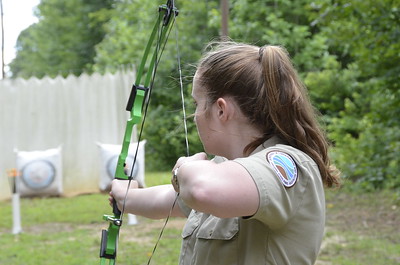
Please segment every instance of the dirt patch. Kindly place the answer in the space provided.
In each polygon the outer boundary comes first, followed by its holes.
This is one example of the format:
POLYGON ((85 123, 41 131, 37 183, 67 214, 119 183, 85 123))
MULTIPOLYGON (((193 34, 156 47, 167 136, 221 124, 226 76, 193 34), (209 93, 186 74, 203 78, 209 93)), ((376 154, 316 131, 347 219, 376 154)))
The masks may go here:
POLYGON ((350 194, 352 193, 336 191, 334 196, 330 196, 327 200, 327 226, 334 229, 337 228, 353 231, 361 234, 365 234, 371 236, 383 237, 387 238, 393 243, 400 244, 400 236, 397 229, 400 227, 400 208, 396 203, 392 196, 387 196, 389 194, 381 193, 350 194))

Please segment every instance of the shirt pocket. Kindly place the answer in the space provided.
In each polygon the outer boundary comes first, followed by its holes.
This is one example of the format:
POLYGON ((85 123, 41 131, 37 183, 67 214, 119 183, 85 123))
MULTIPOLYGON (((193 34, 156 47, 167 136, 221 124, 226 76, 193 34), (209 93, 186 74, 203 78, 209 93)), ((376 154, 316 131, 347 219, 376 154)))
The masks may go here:
POLYGON ((179 264, 190 264, 194 265, 201 264, 220 264, 229 265, 238 264, 238 241, 237 239, 239 231, 239 218, 224 219, 192 211, 182 233, 183 241, 181 255, 179 264))
POLYGON ((237 234, 239 230, 239 222, 238 218, 220 218, 213 216, 209 216, 202 224, 196 236, 198 239, 219 240, 230 240, 234 238, 237 234))
POLYGON ((201 216, 201 213, 195 212, 197 211, 192 210, 184 227, 182 231, 182 238, 184 239, 190 237, 199 225, 201 216))

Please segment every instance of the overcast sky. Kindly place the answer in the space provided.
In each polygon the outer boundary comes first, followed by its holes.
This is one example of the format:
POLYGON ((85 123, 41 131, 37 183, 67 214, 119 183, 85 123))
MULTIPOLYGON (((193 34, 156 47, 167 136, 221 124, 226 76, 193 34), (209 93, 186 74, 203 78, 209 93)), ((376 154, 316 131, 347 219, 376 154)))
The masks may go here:
POLYGON ((37 18, 33 14, 33 10, 40 2, 40 0, 2 0, 3 5, 3 9, 4 39, 4 50, 5 64, 10 63, 15 56, 15 46, 17 38, 20 32, 28 27, 33 23, 37 22, 37 18))

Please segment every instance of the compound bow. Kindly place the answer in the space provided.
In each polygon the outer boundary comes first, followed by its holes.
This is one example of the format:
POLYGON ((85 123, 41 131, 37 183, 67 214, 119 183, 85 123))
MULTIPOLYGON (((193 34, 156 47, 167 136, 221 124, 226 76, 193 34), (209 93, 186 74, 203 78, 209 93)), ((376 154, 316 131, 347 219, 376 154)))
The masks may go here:
MULTIPOLYGON (((136 162, 139 144, 137 146, 130 175, 128 176, 125 171, 125 164, 129 149, 134 125, 142 121, 140 132, 138 138, 138 144, 140 141, 154 81, 155 75, 159 61, 171 30, 179 11, 176 8, 173 0, 168 0, 166 4, 159 6, 159 13, 158 18, 154 26, 142 58, 141 62, 137 71, 137 76, 132 88, 127 105, 126 110, 130 112, 130 117, 127 121, 121 152, 119 156, 115 173, 115 179, 129 180, 128 187, 129 190, 130 181, 134 178, 132 176, 136 162), (141 81, 145 67, 147 67, 147 71, 143 85, 141 81), (153 50, 153 54, 148 62, 149 55, 151 50, 153 50), (157 36, 157 40, 155 48, 153 44, 157 36)), ((102 234, 100 252, 100 264, 105 265, 108 260, 108 265, 114 265, 116 261, 119 232, 122 222, 125 206, 125 202, 120 212, 115 202, 113 206, 113 214, 109 215, 103 215, 103 220, 108 221, 109 225, 108 229, 102 230, 102 234)), ((126 198, 128 191, 127 191, 125 197, 126 198)))

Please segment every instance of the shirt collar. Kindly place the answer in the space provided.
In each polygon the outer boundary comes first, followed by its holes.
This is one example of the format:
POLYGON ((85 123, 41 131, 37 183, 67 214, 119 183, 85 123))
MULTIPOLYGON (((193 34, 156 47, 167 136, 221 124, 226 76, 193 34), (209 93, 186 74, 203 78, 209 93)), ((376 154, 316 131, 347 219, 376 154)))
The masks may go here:
POLYGON ((276 136, 273 136, 267 140, 262 144, 257 147, 251 154, 252 155, 265 149, 276 145, 279 144, 284 144, 284 141, 280 139, 280 138, 276 136))

